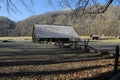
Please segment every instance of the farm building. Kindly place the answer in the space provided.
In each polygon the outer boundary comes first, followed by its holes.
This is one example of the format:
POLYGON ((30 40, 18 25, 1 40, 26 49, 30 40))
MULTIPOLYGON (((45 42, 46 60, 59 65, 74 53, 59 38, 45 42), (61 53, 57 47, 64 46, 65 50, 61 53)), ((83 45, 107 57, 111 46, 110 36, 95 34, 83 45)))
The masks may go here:
POLYGON ((91 34, 90 37, 92 40, 98 40, 99 39, 99 35, 95 34, 91 34))
POLYGON ((65 26, 51 25, 41 25, 35 24, 33 28, 33 32, 32 36, 33 42, 46 43, 51 42, 55 42, 60 43, 58 42, 63 43, 64 43, 72 41, 78 41, 79 39, 79 37, 75 30, 74 31, 73 27, 69 26, 65 26))
POLYGON ((116 39, 120 39, 120 36, 118 35, 117 34, 116 39))

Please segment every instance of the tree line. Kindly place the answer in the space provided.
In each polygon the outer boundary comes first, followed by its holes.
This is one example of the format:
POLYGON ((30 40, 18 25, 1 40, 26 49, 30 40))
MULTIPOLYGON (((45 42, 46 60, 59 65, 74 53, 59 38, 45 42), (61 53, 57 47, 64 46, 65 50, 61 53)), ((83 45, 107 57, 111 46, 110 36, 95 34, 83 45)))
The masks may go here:
MULTIPOLYGON (((31 36, 34 23, 35 24, 49 24, 54 25, 52 24, 59 25, 69 25, 73 26, 75 30, 76 30, 79 35, 84 35, 97 34, 102 35, 100 34, 109 35, 115 36, 116 35, 120 35, 120 12, 119 14, 120 10, 120 7, 118 6, 110 6, 106 12, 105 13, 97 14, 86 14, 82 16, 77 15, 75 16, 72 11, 73 10, 65 11, 51 12, 40 15, 30 17, 22 21, 20 21, 16 23, 15 24, 14 30, 13 28, 11 31, 12 32, 7 33, 7 35, 12 36, 31 36)), ((7 30, 9 30, 8 28, 7 30)))

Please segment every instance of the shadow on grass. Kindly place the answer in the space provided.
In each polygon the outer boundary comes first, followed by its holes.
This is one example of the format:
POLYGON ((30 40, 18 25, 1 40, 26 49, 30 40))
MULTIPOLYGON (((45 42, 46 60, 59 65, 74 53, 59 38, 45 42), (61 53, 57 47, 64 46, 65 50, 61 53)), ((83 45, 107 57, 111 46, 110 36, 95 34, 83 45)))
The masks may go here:
MULTIPOLYGON (((17 56, 15 55, 23 56, 32 55, 30 56, 35 55, 47 55, 60 54, 78 54, 83 53, 80 49, 76 49, 66 48, 60 48, 62 49, 58 48, 59 49, 55 48, 49 48, 41 49, 43 48, 39 49, 28 48, 26 49, 18 49, 18 51, 8 51, 10 50, 6 51, 8 50, 2 52, 1 50, 0 55, 1 56, 17 56), (33 51, 32 52, 32 50, 33 50, 33 51), (34 50, 35 50, 35 51, 34 52, 34 50)), ((13 48, 14 49, 12 50, 16 49, 18 48, 13 48)), ((13 49, 11 48, 9 48, 9 49, 13 49)))
MULTIPOLYGON (((9 77, 13 76, 11 77, 15 76, 13 77, 26 76, 32 76, 45 75, 53 75, 66 74, 77 72, 83 71, 86 70, 97 69, 101 68, 105 66, 113 66, 109 64, 107 65, 101 65, 86 67, 73 69, 63 70, 46 71, 45 71, 31 72, 27 71, 29 72, 20 71, 22 72, 16 72, 4 73, 0 73, 0 76, 3 77, 9 77)), ((83 79, 86 80, 88 79, 83 79)))
MULTIPOLYGON (((102 57, 99 55, 91 55, 88 57, 81 58, 83 59, 77 57, 77 55, 75 56, 73 56, 69 58, 70 57, 65 57, 57 59, 53 59, 52 61, 52 59, 48 60, 33 60, 35 59, 31 60, 20 61, 8 62, 0 62, 0 67, 4 67, 15 66, 34 65, 40 65, 55 64, 62 63, 66 63, 71 62, 69 63, 74 62, 85 61, 89 61, 103 59, 103 58, 105 59, 109 59, 112 57, 108 57, 106 58, 102 57), (78 59, 75 59, 76 58, 78 59)), ((0 73, 0 77, 9 77, 7 78, 11 77, 15 77, 28 76, 39 76, 44 75, 42 76, 50 75, 54 75, 65 74, 63 75, 71 73, 74 74, 74 72, 80 72, 86 70, 97 69, 107 66, 114 66, 110 64, 107 65, 101 65, 86 67, 71 69, 66 70, 62 70, 46 71, 35 71, 37 72, 31 71, 24 71, 16 72, 4 73, 0 73)), ((110 72, 103 73, 93 77, 83 78, 85 79, 79 79, 82 80, 107 80, 113 76, 113 72, 112 71, 110 72)), ((77 80, 79 80, 78 78, 77 80)))
MULTIPOLYGON (((103 57, 100 55, 91 55, 87 57, 86 56, 83 58, 79 57, 80 53, 79 54, 69 57, 69 56, 56 59, 42 60, 36 60, 31 57, 29 60, 20 61, 8 62, 0 62, 0 67, 3 67, 16 66, 32 65, 40 65, 55 64, 62 63, 66 63, 71 62, 69 63, 74 62, 85 61, 89 61, 103 59, 103 58, 105 59, 109 59, 112 57, 106 57, 108 58, 104 57, 103 57)), ((79 68, 76 69, 62 70, 46 71, 42 71, 32 72, 33 71, 29 72, 31 71, 26 72, 24 71, 16 72, 4 73, 0 73, 0 76, 3 77, 7 77, 14 76, 12 77, 27 76, 34 76, 45 75, 49 75, 54 74, 52 75, 67 74, 77 72, 83 71, 85 70, 98 69, 105 66, 114 66, 110 64, 107 65, 102 65, 94 66, 79 68)), ((43 55, 45 54, 39 54, 37 51, 36 54, 33 54, 36 52, 32 53, 31 51, 29 55, 28 53, 30 52, 28 52, 24 54, 23 53, 21 54, 22 53, 14 54, 10 53, 10 56, 23 55, 25 56, 32 55, 30 56, 35 55, 43 55)), ((95 79, 94 78, 96 78, 96 76, 94 76, 94 77, 92 78, 94 79, 90 78, 80 79, 82 80, 97 80, 95 79)), ((112 72, 107 72, 109 73, 105 73, 98 75, 98 77, 99 79, 99 76, 104 75, 110 74, 111 73, 112 75, 112 72)), ((9 53, 8 55, 4 54, 6 55, 2 54, 4 55, 1 54, 1 56, 9 56, 9 53)), ((64 52, 58 52, 59 55, 59 53, 61 54, 65 54, 64 52)), ((70 51, 66 53, 67 54, 71 53, 70 51)), ((49 55, 48 54, 48 53, 47 51, 45 55, 49 55)), ((56 54, 56 52, 53 54, 49 54, 52 55, 56 54)), ((74 53, 73 51, 72 55, 74 53)), ((8 59, 6 58, 5 58, 6 60, 8 59)), ((105 80, 107 79, 102 79, 105 80)))
MULTIPOLYGON (((89 56, 91 57, 87 57, 80 59, 82 58, 77 58, 74 56, 75 57, 70 58, 72 57, 66 57, 57 59, 43 60, 33 60, 35 59, 31 60, 18 61, 10 62, 0 62, 0 67, 5 67, 14 66, 18 66, 31 65, 44 65, 53 64, 66 63, 76 62, 85 61, 90 61, 104 59, 110 59, 113 57, 101 57, 97 56, 99 57, 92 56, 94 57, 89 56)), ((32 59, 32 58, 31 57, 31 59, 32 59)), ((7 60, 7 59, 6 58, 6 60, 7 60)))
POLYGON ((110 72, 105 72, 95 76, 91 77, 83 78, 79 80, 109 80, 114 76, 114 72, 112 71, 108 71, 110 72))

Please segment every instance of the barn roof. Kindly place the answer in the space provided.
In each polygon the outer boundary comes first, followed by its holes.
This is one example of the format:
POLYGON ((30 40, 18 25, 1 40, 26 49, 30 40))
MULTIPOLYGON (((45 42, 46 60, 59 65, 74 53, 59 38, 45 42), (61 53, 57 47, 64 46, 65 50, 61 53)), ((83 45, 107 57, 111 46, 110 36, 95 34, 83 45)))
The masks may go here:
POLYGON ((35 24, 35 28, 34 31, 36 38, 79 38, 78 34, 76 32, 73 28, 74 27, 69 26, 65 26, 51 25, 41 25, 35 24))
POLYGON ((99 37, 99 35, 97 34, 92 34, 92 37, 99 37))

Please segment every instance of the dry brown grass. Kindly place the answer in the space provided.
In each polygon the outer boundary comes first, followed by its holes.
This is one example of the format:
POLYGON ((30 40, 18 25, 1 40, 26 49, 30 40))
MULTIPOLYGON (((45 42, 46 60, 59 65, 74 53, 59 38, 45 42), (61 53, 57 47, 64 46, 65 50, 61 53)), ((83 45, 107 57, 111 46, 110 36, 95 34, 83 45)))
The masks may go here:
MULTIPOLYGON (((112 77, 113 72, 111 72, 113 69, 114 59, 108 55, 101 55, 97 53, 85 53, 78 49, 77 51, 75 48, 75 50, 63 48, 59 48, 54 46, 52 46, 51 47, 55 47, 53 48, 44 47, 47 45, 34 44, 36 43, 28 42, 18 42, 20 41, 16 42, 10 43, 12 42, 5 43, 1 43, 0 45, 4 46, 2 47, 0 47, 0 75, 2 80, 106 80, 112 77)), ((51 46, 49 45, 49 47, 51 46)))
POLYGON ((0 40, 32 40, 32 37, 30 36, 23 36, 19 37, 0 37, 0 40))

